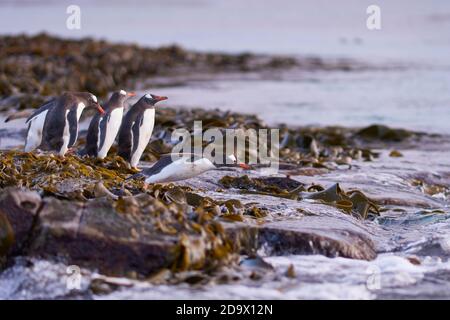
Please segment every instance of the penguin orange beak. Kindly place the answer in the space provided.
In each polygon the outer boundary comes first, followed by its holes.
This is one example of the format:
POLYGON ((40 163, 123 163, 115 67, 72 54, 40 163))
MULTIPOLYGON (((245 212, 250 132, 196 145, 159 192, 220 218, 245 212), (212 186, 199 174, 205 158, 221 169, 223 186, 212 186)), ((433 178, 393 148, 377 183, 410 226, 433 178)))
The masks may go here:
POLYGON ((246 170, 250 170, 251 168, 252 167, 244 163, 240 163, 238 164, 240 168, 242 168, 246 170))
POLYGON ((160 101, 166 100, 169 98, 165 96, 159 96, 151 94, 152 98, 157 101, 159 102, 160 101))
POLYGON ((127 96, 131 97, 136 95, 136 93, 134 92, 129 92, 128 91, 127 96))
POLYGON ((98 104, 97 105, 97 109, 100 114, 105 114, 105 112, 103 108, 98 104))

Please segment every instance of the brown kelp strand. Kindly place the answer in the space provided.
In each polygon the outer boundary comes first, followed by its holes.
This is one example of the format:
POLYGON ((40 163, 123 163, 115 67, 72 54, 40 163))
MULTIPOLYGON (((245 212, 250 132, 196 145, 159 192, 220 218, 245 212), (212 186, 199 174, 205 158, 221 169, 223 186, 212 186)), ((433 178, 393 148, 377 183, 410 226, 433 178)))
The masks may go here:
POLYGON ((366 219, 379 215, 379 208, 376 203, 359 190, 353 190, 346 192, 337 183, 328 188, 315 184, 308 186, 289 178, 276 178, 272 177, 268 178, 250 178, 246 175, 238 177, 225 176, 218 182, 226 188, 234 188, 242 190, 246 192, 272 196, 291 199, 295 200, 308 199, 316 200, 321 203, 332 205, 340 209, 347 214, 351 214, 359 218, 366 219))

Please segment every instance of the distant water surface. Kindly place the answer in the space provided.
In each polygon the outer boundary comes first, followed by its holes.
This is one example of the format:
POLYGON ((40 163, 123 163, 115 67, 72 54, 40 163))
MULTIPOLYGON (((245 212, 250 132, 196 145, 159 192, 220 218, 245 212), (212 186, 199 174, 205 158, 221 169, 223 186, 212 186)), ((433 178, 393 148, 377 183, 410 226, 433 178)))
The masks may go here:
POLYGON ((81 30, 69 30, 65 27, 67 6, 74 1, 0 1, 0 29, 2 33, 16 34, 22 32, 33 34, 44 31, 65 37, 78 37, 90 36, 118 42, 135 42, 141 45, 154 46, 176 43, 190 49, 235 52, 249 51, 259 53, 305 55, 352 58, 371 63, 400 63, 408 67, 403 70, 371 71, 360 73, 338 73, 291 74, 252 80, 242 78, 227 80, 189 81, 187 86, 159 89, 159 93, 171 96, 167 104, 229 109, 242 112, 256 113, 269 123, 310 124, 366 125, 374 122, 426 131, 450 133, 450 0, 413 1, 401 0, 392 1, 384 0, 300 1, 272 0, 263 1, 211 0, 95 1, 79 0, 75 2, 81 7, 81 30), (367 6, 374 3, 380 5, 382 30, 370 31, 366 28, 367 6))

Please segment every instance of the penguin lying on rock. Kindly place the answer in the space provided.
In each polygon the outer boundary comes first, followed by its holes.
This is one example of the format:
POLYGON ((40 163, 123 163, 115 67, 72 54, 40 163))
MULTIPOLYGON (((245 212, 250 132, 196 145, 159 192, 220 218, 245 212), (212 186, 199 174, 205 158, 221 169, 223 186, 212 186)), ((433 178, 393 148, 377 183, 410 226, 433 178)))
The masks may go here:
POLYGON ((170 154, 164 155, 151 167, 143 170, 142 171, 127 178, 127 180, 132 179, 145 178, 145 184, 158 183, 167 183, 192 178, 210 170, 219 170, 226 167, 240 167, 247 170, 251 168, 250 166, 244 163, 238 163, 236 157, 233 155, 228 156, 228 162, 225 158, 221 163, 215 163, 208 158, 194 154, 170 154))

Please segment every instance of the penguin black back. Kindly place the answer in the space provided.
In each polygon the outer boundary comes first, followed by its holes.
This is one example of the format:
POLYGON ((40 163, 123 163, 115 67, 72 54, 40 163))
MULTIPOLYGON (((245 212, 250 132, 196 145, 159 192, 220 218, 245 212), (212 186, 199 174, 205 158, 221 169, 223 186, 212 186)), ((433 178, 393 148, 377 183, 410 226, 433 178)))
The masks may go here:
POLYGON ((119 133, 119 137, 118 142, 119 146, 119 150, 118 154, 127 161, 134 167, 136 166, 142 153, 146 146, 153 130, 154 121, 154 105, 159 101, 165 100, 168 98, 154 95, 146 94, 133 105, 124 117, 119 133), (153 113, 148 113, 152 109, 153 113), (148 117, 146 118, 146 113, 148 117))
POLYGON ((127 93, 124 89, 113 93, 108 101, 105 105, 105 114, 96 114, 91 120, 86 138, 86 147, 79 153, 82 155, 105 157, 115 139, 121 124, 125 99, 134 95, 134 93, 127 93))

